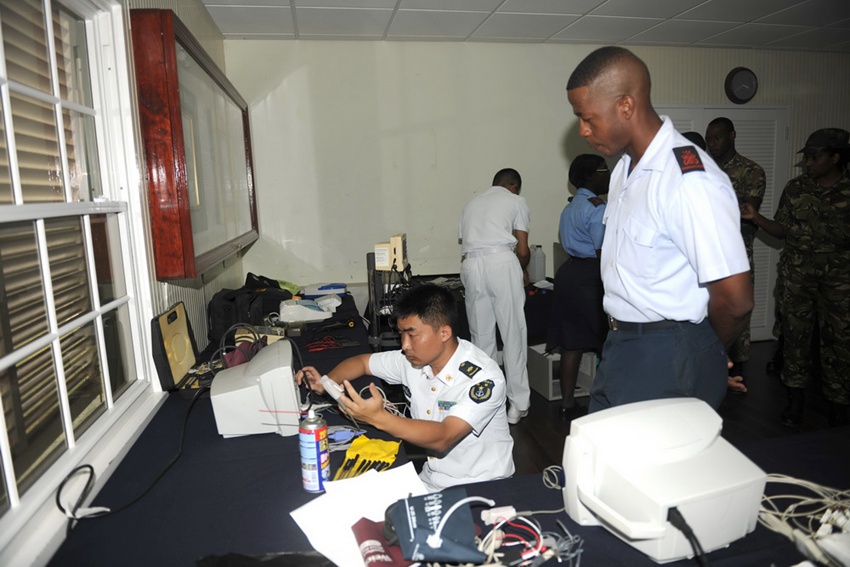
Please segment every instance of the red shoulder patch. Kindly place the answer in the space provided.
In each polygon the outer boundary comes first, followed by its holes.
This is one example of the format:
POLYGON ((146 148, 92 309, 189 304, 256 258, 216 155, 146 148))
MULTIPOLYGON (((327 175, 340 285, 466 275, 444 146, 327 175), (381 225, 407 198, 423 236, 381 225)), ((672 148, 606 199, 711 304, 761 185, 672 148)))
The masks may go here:
POLYGON ((672 148, 683 174, 696 171, 704 171, 705 168, 695 147, 691 146, 686 146, 682 147, 672 148))
POLYGON ((599 197, 592 197, 587 199, 596 207, 605 204, 605 201, 599 197))

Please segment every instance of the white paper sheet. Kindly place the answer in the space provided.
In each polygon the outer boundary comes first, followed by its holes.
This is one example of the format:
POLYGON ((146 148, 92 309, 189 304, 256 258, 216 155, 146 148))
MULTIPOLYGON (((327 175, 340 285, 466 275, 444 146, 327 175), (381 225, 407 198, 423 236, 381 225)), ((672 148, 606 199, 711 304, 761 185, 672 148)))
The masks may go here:
POLYGON ((351 528, 353 524, 364 517, 374 521, 383 521, 386 509, 391 504, 410 495, 419 496, 428 492, 411 463, 381 472, 371 470, 357 477, 326 483, 325 494, 289 513, 308 537, 314 548, 340 567, 363 567, 363 560, 351 528))

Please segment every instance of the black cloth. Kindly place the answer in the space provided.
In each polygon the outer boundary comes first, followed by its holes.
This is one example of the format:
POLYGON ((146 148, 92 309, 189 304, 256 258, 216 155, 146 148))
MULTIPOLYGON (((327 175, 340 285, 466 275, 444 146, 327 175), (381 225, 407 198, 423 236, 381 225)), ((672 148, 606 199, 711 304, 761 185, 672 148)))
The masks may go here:
MULTIPOLYGON (((125 510, 112 515, 78 522, 48 565, 53 566, 117 567, 192 566, 203 557, 236 554, 259 556, 312 550, 312 545, 288 513, 319 496, 303 489, 297 436, 266 434, 224 439, 217 432, 211 401, 206 393, 188 414, 182 457, 144 497, 125 510)), ((130 501, 151 483, 177 453, 183 422, 191 402, 177 392, 169 395, 91 505, 116 508, 130 501)), ((305 363, 325 373, 346 357, 369 352, 368 334, 351 297, 346 295, 332 318, 303 329, 302 335, 293 339, 305 363), (351 347, 310 351, 311 345, 330 335, 358 343, 351 347), (325 324, 352 319, 355 326, 323 331, 325 324)), ((351 425, 349 421, 328 410, 321 410, 329 425, 351 425)), ((331 475, 343 463, 345 451, 331 452, 331 475)), ((296 561, 288 564, 315 565, 314 558, 283 556, 278 561, 296 561)), ((364 425, 370 438, 393 439, 386 434, 364 425)), ((353 383, 358 390, 377 378, 363 377, 353 383)), ((395 465, 407 463, 406 454, 400 449, 395 465)), ((303 385, 299 395, 307 396, 303 385)), ((301 367, 293 361, 293 370, 301 367)))
MULTIPOLYGON (((850 427, 823 430, 763 440, 738 447, 740 451, 768 474, 782 474, 810 481, 833 488, 846 489, 850 487, 850 445, 846 441, 850 433, 850 427)), ((604 566, 655 567, 659 565, 601 526, 581 526, 572 521, 565 512, 534 515, 544 530, 563 534, 557 521, 563 523, 571 533, 584 539, 581 565, 604 566)), ((724 548, 708 553, 708 562, 713 567, 744 567, 763 566, 790 567, 804 560, 794 543, 782 536, 758 524, 753 532, 724 548)), ((465 485, 468 495, 494 499, 497 506, 512 506, 518 511, 540 511, 561 509, 564 504, 561 492, 544 486, 542 475, 535 474, 488 482, 465 485)), ((799 493, 783 484, 768 483, 766 493, 772 495, 792 492, 799 493)), ((693 558, 664 564, 670 567, 694 567, 697 563, 693 558)), ((485 533, 491 528, 483 525, 475 514, 476 521, 485 533)), ((545 566, 557 567, 561 564, 551 560, 545 566)), ((799 492, 811 496, 807 491, 799 492)))
POLYGON ((554 296, 547 340, 547 350, 550 351, 559 346, 566 350, 590 350, 601 351, 608 331, 608 326, 602 306, 602 301, 604 292, 601 278, 599 258, 579 258, 569 257, 557 271, 554 284, 554 296))

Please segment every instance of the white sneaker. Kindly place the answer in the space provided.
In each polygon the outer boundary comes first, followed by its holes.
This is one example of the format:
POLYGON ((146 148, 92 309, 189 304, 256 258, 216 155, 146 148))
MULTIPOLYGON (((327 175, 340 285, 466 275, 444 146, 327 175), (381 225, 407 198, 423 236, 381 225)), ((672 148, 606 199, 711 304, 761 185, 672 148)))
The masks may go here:
POLYGON ((507 410, 507 420, 510 425, 518 424, 520 420, 528 415, 528 410, 521 411, 512 406, 507 410))

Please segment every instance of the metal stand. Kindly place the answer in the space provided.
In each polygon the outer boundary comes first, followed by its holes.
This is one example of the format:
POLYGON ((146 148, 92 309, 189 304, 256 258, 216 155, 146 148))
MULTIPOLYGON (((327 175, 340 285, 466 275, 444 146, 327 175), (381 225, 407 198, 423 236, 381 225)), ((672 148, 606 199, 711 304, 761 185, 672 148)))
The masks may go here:
POLYGON ((400 272, 396 270, 375 270, 375 252, 369 252, 366 259, 367 263, 367 278, 369 294, 368 318, 370 322, 369 331, 369 343, 374 352, 400 348, 400 341, 398 332, 392 327, 392 310, 395 299, 403 290, 409 287, 409 277, 405 277, 405 272, 400 272))

